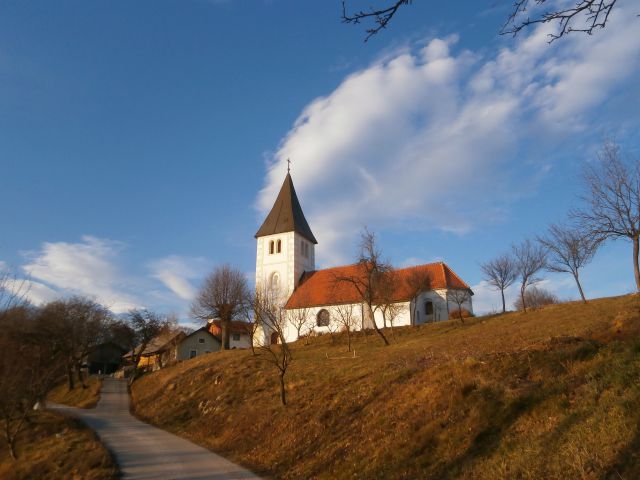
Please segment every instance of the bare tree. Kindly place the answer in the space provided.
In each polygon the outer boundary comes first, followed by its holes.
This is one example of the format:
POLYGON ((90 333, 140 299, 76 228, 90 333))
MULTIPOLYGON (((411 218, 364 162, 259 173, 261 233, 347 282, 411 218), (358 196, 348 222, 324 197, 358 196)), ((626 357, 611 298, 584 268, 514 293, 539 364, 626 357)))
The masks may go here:
POLYGON ((28 303, 26 296, 28 292, 28 286, 25 280, 21 279, 9 268, 3 268, 0 264, 0 318, 5 313, 17 307, 23 306, 28 303))
POLYGON ((0 321, 0 422, 3 428, 2 432, 12 458, 17 459, 17 441, 33 412, 34 404, 42 400, 58 378, 64 367, 64 361, 46 333, 35 326, 31 311, 23 307, 16 307, 5 312, 0 321))
POLYGON ((584 176, 584 181, 587 191, 582 198, 586 204, 585 208, 572 211, 572 216, 579 222, 581 229, 598 241, 603 241, 611 239, 626 239, 631 241, 633 245, 633 264, 636 289, 640 293, 640 270, 639 265, 640 239, 640 164, 637 160, 625 162, 621 159, 620 149, 615 143, 607 142, 598 156, 600 161, 597 165, 585 167, 584 176))
POLYGON ((352 339, 352 333, 357 327, 357 318, 354 311, 354 304, 344 304, 340 305, 337 305, 334 309, 336 316, 336 323, 346 331, 348 351, 351 351, 352 339))
POLYGON ((425 292, 431 290, 431 278, 427 270, 418 268, 414 268, 405 278, 405 282, 410 293, 411 297, 412 312, 411 313, 411 321, 413 325, 416 325, 416 320, 418 301, 419 297, 425 292))
POLYGON ((484 278, 489 284, 497 289, 501 291, 502 307, 502 312, 506 313, 505 290, 515 282, 517 278, 517 269, 516 264, 512 256, 508 254, 504 254, 486 263, 481 264, 481 268, 484 274, 484 278))
POLYGON ((471 298, 471 292, 467 289, 452 289, 447 291, 447 302, 452 302, 456 305, 457 309, 457 313, 459 317, 460 322, 464 323, 463 313, 464 309, 464 305, 468 303, 471 298))
POLYGON ((41 330, 47 333, 52 344, 59 351, 64 353, 66 360, 67 375, 69 391, 74 389, 76 377, 84 389, 87 386, 81 369, 83 361, 93 348, 106 338, 110 316, 109 311, 103 306, 85 297, 76 296, 68 299, 51 302, 42 307, 36 320, 41 330))
POLYGON ((145 350, 152 340, 164 331, 168 330, 169 324, 168 319, 161 315, 146 309, 135 309, 128 312, 128 323, 135 334, 135 342, 137 346, 131 351, 131 357, 134 367, 134 373, 130 379, 131 384, 136 379, 140 360, 145 350))
POLYGON ((515 0, 514 9, 507 19, 500 33, 516 35, 523 29, 532 25, 544 23, 554 23, 558 25, 556 33, 549 34, 550 42, 560 38, 565 35, 574 32, 581 32, 590 35, 597 29, 605 27, 617 0, 578 0, 568 4, 560 4, 546 0, 515 0), (533 17, 529 15, 532 5, 540 7, 550 3, 554 5, 550 9, 546 9, 533 17))
POLYGON ((246 310, 250 307, 250 295, 246 277, 242 272, 226 264, 217 268, 206 278, 203 286, 194 301, 191 310, 193 316, 202 320, 220 318, 222 333, 222 349, 229 349, 231 321, 244 319, 246 310))
POLYGON ((405 307, 402 303, 398 303, 393 301, 383 301, 375 307, 381 312, 383 319, 383 323, 385 326, 388 321, 391 330, 391 334, 395 337, 393 328, 395 320, 405 311, 405 307))
POLYGON ((301 337, 308 328, 311 319, 310 314, 311 313, 309 308, 305 306, 309 303, 305 299, 299 303, 303 306, 293 309, 287 311, 287 315, 289 322, 294 328, 296 330, 297 338, 298 339, 302 338, 301 337))
POLYGON ((553 224, 549 227, 546 235, 538 238, 539 243, 548 251, 547 265, 546 267, 549 271, 562 273, 569 273, 573 275, 583 302, 587 303, 579 278, 579 269, 588 264, 593 258, 597 250, 599 242, 593 236, 585 234, 573 228, 553 224))
MULTIPOLYGON (((597 29, 605 28, 611 12, 618 0, 577 0, 573 3, 564 5, 546 0, 515 0, 513 7, 499 34, 510 34, 515 35, 525 28, 535 24, 550 23, 558 25, 556 33, 550 34, 550 42, 573 32, 581 32, 590 35, 597 29), (554 5, 550 8, 536 12, 535 7, 541 8, 550 4, 554 5)), ((366 29, 365 41, 387 27, 397 13, 402 7, 412 4, 414 0, 389 0, 381 7, 347 13, 346 0, 342 0, 342 19, 344 23, 357 24, 367 21, 371 22, 372 26, 366 29)))
POLYGON ((383 321, 383 325, 386 329, 388 322, 392 335, 394 335, 393 326, 395 320, 405 309, 404 305, 398 303, 395 294, 400 279, 394 270, 391 270, 382 277, 379 282, 378 294, 376 302, 375 310, 380 311, 383 321))
POLYGON ((351 284, 357 292, 364 307, 363 318, 365 314, 370 315, 373 328, 388 347, 389 343, 385 335, 378 327, 375 321, 374 311, 376 303, 383 297, 386 286, 384 278, 393 272, 393 267, 387 262, 382 259, 382 255, 376 244, 376 236, 365 227, 361 235, 360 248, 357 263, 358 269, 353 275, 347 276, 337 276, 334 280, 335 284, 344 283, 351 284))
POLYGON ((541 280, 536 275, 546 267, 546 251, 542 246, 534 244, 531 240, 527 239, 518 245, 513 245, 512 250, 518 275, 520 282, 520 296, 523 306, 523 310, 527 312, 527 307, 525 294, 527 287, 536 283, 541 280))
POLYGON ((286 405, 286 395, 285 376, 292 359, 291 351, 287 342, 285 333, 287 321, 283 298, 278 288, 263 289, 258 287, 254 295, 252 305, 256 322, 263 331, 263 338, 257 343, 261 354, 259 358, 277 368, 280 388, 280 400, 282 405, 286 405))
MULTIPOLYGON (((532 309, 537 309, 543 306, 553 304, 559 303, 558 297, 554 294, 544 289, 533 286, 525 292, 526 305, 532 309)), ((524 310, 524 305, 521 299, 519 297, 514 304, 515 310, 524 310)))

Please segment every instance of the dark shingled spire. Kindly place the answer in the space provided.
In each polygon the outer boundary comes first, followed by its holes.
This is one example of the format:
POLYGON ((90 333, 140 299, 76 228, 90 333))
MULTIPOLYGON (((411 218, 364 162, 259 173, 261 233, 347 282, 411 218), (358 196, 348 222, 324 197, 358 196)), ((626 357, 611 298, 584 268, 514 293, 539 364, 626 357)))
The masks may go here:
POLYGON ((291 175, 288 172, 273 207, 255 236, 255 238, 270 235, 294 231, 313 243, 318 244, 305 218, 292 181, 291 175))

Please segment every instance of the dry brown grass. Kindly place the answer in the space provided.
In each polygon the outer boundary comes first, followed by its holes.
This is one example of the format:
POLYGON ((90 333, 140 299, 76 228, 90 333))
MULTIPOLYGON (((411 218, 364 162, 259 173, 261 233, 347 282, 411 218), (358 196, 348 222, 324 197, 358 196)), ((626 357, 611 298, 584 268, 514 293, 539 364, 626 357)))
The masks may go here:
POLYGON ((355 341, 356 358, 348 358, 344 336, 315 338, 308 347, 302 342, 292 345, 294 360, 287 374, 289 406, 279 406, 276 372, 247 351, 220 352, 188 361, 142 378, 133 388, 135 412, 142 418, 192 440, 262 473, 278 478, 466 478, 470 479, 521 478, 640 478, 640 300, 636 295, 579 303, 556 304, 530 313, 516 313, 468 319, 464 324, 454 320, 425 326, 394 329, 391 347, 384 347, 375 335, 358 335, 355 341))
POLYGON ((63 381, 48 393, 47 400, 55 403, 82 408, 91 408, 95 407, 99 399, 102 380, 97 377, 90 377, 87 381, 87 388, 83 388, 79 381, 73 390, 69 390, 66 380, 63 381))
POLYGON ((78 421, 48 412, 41 412, 36 415, 19 438, 17 448, 18 460, 12 461, 5 443, 0 444, 0 478, 4 480, 58 480, 104 480, 118 478, 116 467, 109 453, 96 438, 92 431, 78 421))

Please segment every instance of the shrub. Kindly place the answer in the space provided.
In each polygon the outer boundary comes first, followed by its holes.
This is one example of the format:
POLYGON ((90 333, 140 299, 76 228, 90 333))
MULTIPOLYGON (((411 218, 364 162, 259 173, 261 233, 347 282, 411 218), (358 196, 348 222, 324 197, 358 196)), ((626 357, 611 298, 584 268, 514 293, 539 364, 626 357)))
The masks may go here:
MULTIPOLYGON (((525 299, 527 308, 537 309, 547 305, 560 303, 558 297, 554 294, 542 288, 532 287, 525 292, 525 299)), ((523 310, 522 300, 519 297, 514 304, 515 310, 523 310)))

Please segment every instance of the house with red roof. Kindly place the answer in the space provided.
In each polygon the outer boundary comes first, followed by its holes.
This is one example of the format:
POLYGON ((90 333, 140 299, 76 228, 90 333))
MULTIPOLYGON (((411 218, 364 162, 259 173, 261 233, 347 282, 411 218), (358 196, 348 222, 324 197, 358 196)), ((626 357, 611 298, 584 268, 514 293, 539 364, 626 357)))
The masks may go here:
MULTIPOLYGON (((394 270, 385 274, 385 291, 381 298, 374 298, 373 312, 363 301, 359 279, 366 278, 367 265, 357 264, 315 270, 315 248, 318 243, 304 215, 289 172, 288 172, 274 205, 255 236, 257 242, 256 261, 256 287, 265 291, 279 292, 284 310, 283 327, 286 342, 295 341, 301 335, 341 330, 345 315, 352 317, 352 329, 372 328, 374 320, 379 327, 415 325, 446 320, 461 309, 473 314, 472 290, 444 261, 394 270)), ((254 336, 254 344, 266 344, 277 342, 279 336, 267 326, 261 326, 254 336)))

